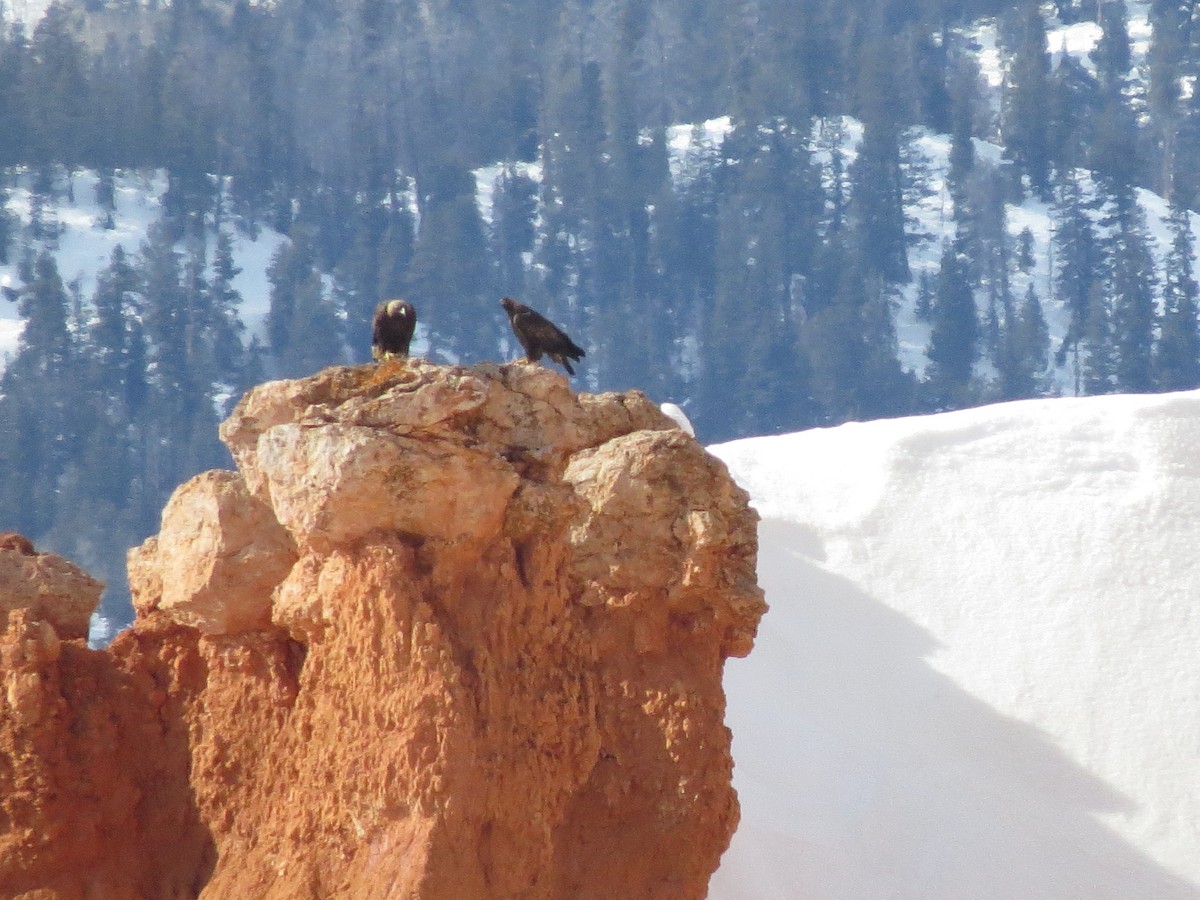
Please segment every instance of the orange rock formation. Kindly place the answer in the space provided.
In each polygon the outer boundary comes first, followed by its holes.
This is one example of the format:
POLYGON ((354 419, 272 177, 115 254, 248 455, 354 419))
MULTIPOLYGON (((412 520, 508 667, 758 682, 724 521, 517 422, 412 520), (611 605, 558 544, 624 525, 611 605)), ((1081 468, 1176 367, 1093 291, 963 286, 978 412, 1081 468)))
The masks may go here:
POLYGON ((161 533, 129 553, 137 621, 105 651, 86 650, 77 631, 31 601, 8 613, 0 656, 0 896, 34 898, 671 898, 701 897, 738 820, 720 675, 725 657, 748 653, 764 606, 755 578, 756 518, 723 466, 639 394, 574 396, 560 375, 529 365, 452 368, 403 359, 378 366, 330 369, 308 379, 262 385, 247 396, 221 430, 240 471, 205 473, 180 488, 164 510, 161 533))

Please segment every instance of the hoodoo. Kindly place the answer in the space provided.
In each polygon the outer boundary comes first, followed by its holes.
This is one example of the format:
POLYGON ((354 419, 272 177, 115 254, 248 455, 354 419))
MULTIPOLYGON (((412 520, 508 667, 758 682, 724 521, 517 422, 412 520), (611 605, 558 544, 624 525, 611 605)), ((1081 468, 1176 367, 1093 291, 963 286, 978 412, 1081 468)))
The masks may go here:
POLYGON ((129 554, 137 621, 102 652, 45 632, 32 608, 11 616, 0 663, 8 692, 0 697, 0 896, 128 896, 428 898, 701 897, 738 820, 721 679, 724 658, 749 652, 764 605, 755 577, 756 517, 723 466, 640 394, 574 395, 563 379, 533 364, 443 367, 411 359, 407 365, 331 368, 308 379, 264 384, 249 393, 221 429, 239 471, 205 474, 181 487, 164 512, 161 532, 129 554))

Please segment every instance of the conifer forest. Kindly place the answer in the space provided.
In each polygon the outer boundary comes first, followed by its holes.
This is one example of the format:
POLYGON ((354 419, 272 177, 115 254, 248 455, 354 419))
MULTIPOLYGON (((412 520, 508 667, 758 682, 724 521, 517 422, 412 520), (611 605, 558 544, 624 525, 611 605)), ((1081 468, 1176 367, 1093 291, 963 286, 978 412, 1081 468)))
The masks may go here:
POLYGON ((104 614, 125 622, 124 551, 154 532, 169 492, 197 471, 231 465, 216 428, 246 388, 268 378, 304 376, 330 364, 370 362, 370 316, 381 298, 407 297, 419 312, 415 351, 435 361, 469 364, 521 355, 498 299, 513 295, 559 323, 588 352, 571 384, 576 390, 638 390, 682 405, 704 443, 1029 397, 1174 390, 1200 386, 1194 215, 1200 210, 1200 15, 1189 0, 290 0, 70 0, 27 22, 9 10, 0 30, 0 263, 15 272, 0 297, 24 323, 0 375, 0 530, 16 529, 110 581, 104 614), (85 171, 102 210, 131 171, 165 179, 160 218, 134 243, 118 245, 87 289, 60 272, 61 214, 85 171), (236 239, 270 231, 284 237, 265 271, 268 297, 244 297, 236 288, 236 239), (267 306, 260 327, 248 327, 247 304, 267 306))

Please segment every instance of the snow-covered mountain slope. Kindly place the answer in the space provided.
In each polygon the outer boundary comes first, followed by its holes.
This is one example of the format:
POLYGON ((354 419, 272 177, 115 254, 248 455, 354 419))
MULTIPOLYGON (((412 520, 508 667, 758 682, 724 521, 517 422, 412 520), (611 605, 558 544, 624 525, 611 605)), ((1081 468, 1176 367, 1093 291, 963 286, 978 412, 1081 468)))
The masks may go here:
MULTIPOLYGON (((96 199, 97 175, 91 170, 79 170, 70 175, 72 183, 69 193, 59 184, 59 198, 45 207, 44 219, 56 224, 60 234, 51 248, 64 284, 77 282, 82 298, 90 298, 96 286, 96 275, 109 264, 113 249, 120 244, 129 255, 137 254, 152 225, 162 219, 161 199, 168 186, 164 173, 129 171, 119 173, 114 180, 114 206, 110 227, 105 227, 107 214, 96 199)), ((230 230, 236 267, 241 270, 232 284, 241 295, 240 317, 247 328, 246 341, 257 335, 262 340, 265 320, 269 306, 269 284, 266 273, 271 258, 285 237, 261 225, 252 237, 236 229, 230 230)), ((9 250, 9 264, 0 264, 0 287, 18 287, 21 283, 17 266, 29 229, 32 210, 31 174, 18 176, 16 187, 11 190, 7 209, 19 222, 19 235, 9 250)), ((15 353, 23 324, 15 303, 0 297, 0 372, 4 368, 7 356, 15 353)), ((210 259, 216 244, 216 233, 212 229, 207 243, 210 259)))
POLYGON ((727 664, 726 684, 743 821, 712 885, 713 900, 910 898, 914 900, 1200 899, 1200 546, 1200 391, 1180 394, 1027 401, 927 417, 879 421, 715 446, 762 515, 759 571, 770 605, 751 656, 727 664))
MULTIPOLYGON (((911 163, 919 167, 922 184, 905 206, 911 243, 909 258, 914 280, 901 288, 896 320, 900 359, 903 366, 921 375, 926 369, 931 326, 917 315, 918 279, 922 274, 936 278, 944 244, 954 236, 953 204, 948 186, 950 138, 921 129, 910 131, 911 163)), ((1029 195, 1021 204, 1005 203, 1006 228, 1015 247, 1024 231, 1030 232, 1033 265, 1028 272, 1017 271, 1012 274, 1011 295, 1019 301, 1031 283, 1042 302, 1053 348, 1057 348, 1068 328, 1070 314, 1055 285, 1055 249, 1052 243, 1060 221, 1054 206, 1029 195)), ((1139 189, 1135 194, 1146 220, 1149 248, 1160 274, 1171 242, 1168 220, 1169 208, 1167 201, 1150 191, 1139 189)), ((1101 237, 1108 233, 1100 224, 1103 208, 1092 173, 1080 170, 1079 179, 1086 202, 1097 205, 1091 215, 1101 237)), ((1050 372, 1050 381, 1060 395, 1070 395, 1075 391, 1072 365, 1069 361, 1050 372)), ((996 167, 1005 165, 1001 146, 975 139, 976 158, 981 164, 996 167)), ((1193 213, 1189 217, 1194 242, 1200 242, 1200 217, 1193 213)), ((1196 264, 1193 274, 1200 279, 1200 263, 1196 264)), ((986 311, 979 296, 981 321, 986 311)))
MULTIPOLYGON (((954 233, 953 206, 946 183, 950 142, 947 136, 914 128, 907 134, 906 159, 909 180, 906 215, 909 226, 909 255, 914 281, 899 288, 894 305, 901 366, 920 375, 926 370, 930 326, 917 315, 918 277, 936 274, 944 245, 954 233)), ((80 275, 85 289, 118 240, 135 253, 146 227, 156 214, 162 179, 126 176, 119 185, 117 229, 107 232, 97 228, 99 217, 86 183, 95 177, 84 171, 76 174, 78 200, 54 210, 65 229, 59 254, 64 281, 80 275)), ((1032 267, 1013 273, 1010 294, 1019 301, 1031 283, 1037 290, 1049 325, 1052 348, 1056 349, 1067 329, 1068 311, 1055 295, 1053 235, 1057 224, 1052 206, 1033 198, 1005 207, 1008 230, 1014 242, 1027 228, 1032 239, 1032 267)), ((987 18, 956 30, 956 39, 973 52, 994 121, 977 123, 982 132, 1000 141, 999 115, 1002 91, 1012 64, 997 18, 987 18)), ((728 115, 697 124, 676 124, 667 131, 671 176, 681 189, 694 182, 698 169, 720 162, 721 143, 735 125, 728 115)), ((239 284, 247 305, 241 310, 250 335, 257 333, 267 303, 263 270, 280 236, 265 232, 262 241, 241 243, 238 264, 243 270, 239 284)), ((1053 66, 1068 56, 1093 69, 1089 56, 1101 37, 1101 28, 1093 21, 1065 23, 1055 18, 1046 4, 1047 45, 1053 66)), ((1128 94, 1143 99, 1147 89, 1150 36, 1149 2, 1130 0, 1127 4, 1132 65, 1128 77, 1128 94)), ((823 135, 830 132, 840 135, 843 166, 852 162, 862 129, 850 119, 813 123, 813 159, 827 167, 829 146, 823 135)), ((540 164, 499 162, 476 170, 480 213, 490 221, 497 176, 503 173, 517 173, 536 181, 542 177, 540 164)), ((1147 218, 1152 249, 1160 265, 1167 246, 1166 205, 1161 198, 1144 191, 1139 196, 1147 218)), ((20 326, 14 306, 0 299, 0 361, 15 348, 20 326)), ((33 0, 0 0, 0 14, 34 24, 47 5, 33 0)), ((1042 390, 1071 395, 1076 389, 1072 359, 1047 374, 1042 390)), ((977 156, 981 165, 999 169, 1006 165, 1001 145, 977 140, 977 156)), ((29 208, 27 187, 16 190, 9 209, 27 217, 29 208)), ((1087 199, 1095 199, 1094 184, 1086 173, 1081 181, 1087 199)), ((0 284, 13 284, 12 266, 0 268, 0 284)), ((679 344, 687 347, 694 336, 678 335, 679 344)), ((1200 223, 1193 218, 1193 232, 1200 232, 1200 223)))
MULTIPOLYGON (((920 277, 936 277, 944 246, 954 235, 954 205, 948 186, 950 138, 917 127, 906 134, 906 216, 913 281, 898 288, 893 305, 901 366, 920 375, 925 373, 931 325, 917 314, 920 277)), ((105 265, 117 242, 135 254, 150 224, 158 218, 165 183, 162 176, 127 173, 117 178, 115 228, 104 230, 102 211, 94 200, 95 173, 83 171, 74 173, 74 199, 50 206, 49 216, 63 228, 56 256, 65 282, 78 278, 85 298, 89 296, 96 272, 105 265)), ((1018 302, 1031 284, 1039 296, 1049 328, 1052 350, 1057 348, 1067 330, 1070 315, 1055 286, 1055 231, 1058 224, 1054 206, 1031 196, 1020 203, 1005 203, 1006 227, 1015 249, 1023 232, 1029 231, 1032 266, 1012 271, 1010 290, 1018 302)), ((670 174, 678 189, 685 190, 705 167, 720 165, 723 141, 734 127, 730 117, 724 116, 696 124, 679 124, 667 129, 670 174)), ((249 337, 260 333, 268 302, 265 267, 282 237, 264 228, 256 241, 237 234, 237 265, 243 270, 235 285, 243 295, 242 317, 249 337)), ((1001 89, 1009 65, 995 19, 985 19, 964 31, 969 46, 973 47, 992 106, 999 110, 1001 89)), ((832 178, 832 148, 840 149, 842 171, 853 162, 863 132, 859 123, 846 117, 812 122, 813 163, 826 168, 825 180, 832 178)), ((1048 46, 1054 63, 1069 55, 1086 65, 1101 32, 1094 22, 1063 24, 1052 18, 1047 21, 1048 46)), ((1148 3, 1136 2, 1128 4, 1133 64, 1130 75, 1130 93, 1144 94, 1149 36, 1148 3)), ((540 181, 541 165, 498 163, 475 171, 479 211, 485 223, 491 221, 496 180, 507 172, 540 181)), ((1166 201, 1146 190, 1137 193, 1146 218, 1150 247, 1160 270, 1170 242, 1166 201)), ((0 299, 0 368, 15 349, 21 326, 15 305, 0 299)), ((1047 373, 1043 390, 1069 396, 1076 391, 1074 361, 1069 359, 1047 373)), ((31 209, 29 185, 33 176, 19 178, 8 207, 27 226, 31 209)), ((976 139, 977 165, 999 170, 1006 165, 1000 145, 976 139)), ((1097 186, 1085 171, 1079 179, 1085 200, 1097 201, 1097 186)), ((0 286, 16 284, 15 265, 0 266, 0 286)), ((1200 243, 1200 217, 1192 216, 1192 230, 1200 243)), ((982 290, 977 298, 981 317, 987 313, 982 290)), ((1104 210, 1096 208, 1092 218, 1099 224, 1104 210)), ((678 335, 684 346, 695 336, 678 335)))
MULTIPOLYGON (((90 297, 97 273, 107 265, 116 244, 136 254, 150 226, 160 218, 165 179, 157 174, 124 173, 116 178, 116 208, 111 229, 103 228, 104 213, 94 198, 96 174, 87 170, 74 173, 74 201, 62 200, 47 209, 62 231, 55 254, 65 284, 77 280, 85 298, 90 297)), ((907 209, 911 240, 909 255, 915 281, 901 288, 895 310, 899 358, 904 367, 920 374, 926 369, 930 325, 916 314, 918 291, 916 276, 937 274, 943 243, 953 234, 952 203, 946 183, 950 142, 948 137, 916 129, 910 135, 910 164, 920 169, 920 188, 912 192, 907 209)), ((1014 241, 1027 228, 1031 234, 1034 264, 1029 272, 1013 274, 1013 296, 1020 298, 1031 281, 1042 300, 1054 347, 1065 333, 1070 315, 1052 287, 1055 214, 1050 205, 1031 197, 1021 204, 1007 205, 1008 229, 1014 241)), ((235 261, 241 271, 234 284, 243 297, 240 315, 247 328, 246 337, 262 336, 269 297, 266 267, 284 237, 262 226, 254 239, 234 230, 235 261)), ((726 117, 696 126, 679 126, 670 130, 671 165, 674 178, 683 185, 695 178, 695 167, 713 161, 730 124, 726 117)), ((1146 216, 1152 251, 1160 266, 1169 246, 1166 201, 1144 189, 1137 194, 1146 216)), ((0 299, 0 371, 6 355, 15 352, 21 327, 16 304, 0 299)), ((22 178, 7 206, 25 228, 29 225, 31 206, 28 179, 22 178)), ((491 167, 476 172, 481 212, 487 217, 491 207, 491 195, 501 168, 491 167)), ((847 160, 853 158, 862 128, 849 119, 838 121, 847 160)), ((16 259, 20 248, 12 248, 9 265, 0 265, 0 286, 18 286, 16 259)), ((1070 361, 1053 373, 1053 382, 1061 395, 1074 392, 1070 361)), ((1001 165, 1001 147, 977 140, 977 156, 983 164, 1001 165)), ((1096 187, 1087 173, 1080 181, 1086 196, 1091 197, 1096 187)), ((1200 217, 1192 214, 1192 229, 1200 244, 1200 217)), ((536 166, 521 172, 536 179, 536 166)), ((214 234, 208 248, 216 247, 214 234)))

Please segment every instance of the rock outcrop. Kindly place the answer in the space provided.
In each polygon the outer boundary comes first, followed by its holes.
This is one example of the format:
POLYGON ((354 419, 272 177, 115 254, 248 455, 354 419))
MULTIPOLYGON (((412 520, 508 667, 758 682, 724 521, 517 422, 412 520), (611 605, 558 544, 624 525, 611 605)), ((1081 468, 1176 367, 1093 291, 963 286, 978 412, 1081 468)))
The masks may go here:
POLYGON ((30 605, 9 614, 0 657, 0 896, 67 897, 486 898, 701 897, 738 820, 720 675, 725 657, 748 653, 764 604, 755 577, 756 517, 722 465, 640 394, 574 396, 561 376, 531 365, 452 368, 401 360, 259 386, 221 427, 239 472, 209 472, 181 487, 164 510, 162 530, 128 557, 138 620, 105 651, 89 651, 30 605))
POLYGON ((87 638, 90 617, 97 605, 104 585, 70 562, 53 553, 37 553, 26 537, 10 532, 0 533, 0 631, 4 628, 10 615, 16 610, 27 610, 35 619, 48 623, 60 639, 87 638))

